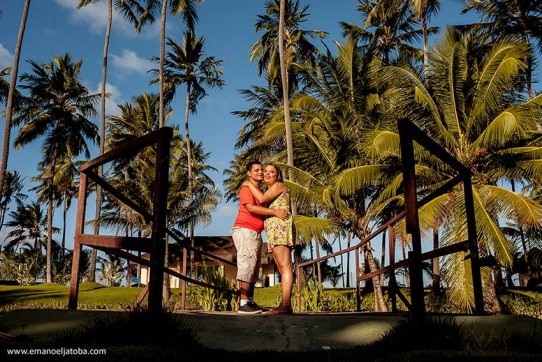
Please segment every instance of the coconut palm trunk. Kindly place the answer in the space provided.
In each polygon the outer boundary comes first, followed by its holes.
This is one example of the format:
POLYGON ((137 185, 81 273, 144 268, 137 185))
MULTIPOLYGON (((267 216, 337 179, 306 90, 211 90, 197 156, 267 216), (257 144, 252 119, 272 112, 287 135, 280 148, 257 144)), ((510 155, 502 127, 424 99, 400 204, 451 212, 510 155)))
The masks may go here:
MULTIPOLYGON (((191 140, 190 141, 189 122, 190 103, 191 87, 191 83, 188 81, 185 102, 185 136, 186 140, 187 160, 188 182, 188 191, 189 203, 191 204, 193 200, 192 189, 193 191, 193 180, 191 140)), ((193 249, 195 245, 194 242, 194 223, 190 221, 189 226, 189 230, 190 244, 193 249)), ((194 252, 192 249, 190 252, 190 275, 195 279, 194 268, 194 252)))
MULTIPOLYGON (((108 61, 108 51, 112 26, 113 4, 113 0, 108 0, 108 18, 104 40, 103 56, 101 80, 101 92, 100 115, 100 130, 99 151, 99 155, 104 154, 105 144, 105 134, 106 90, 108 61)), ((101 216, 101 188, 98 184, 96 187, 95 215, 96 222, 94 228, 94 234, 98 236, 100 229, 100 225, 99 221, 101 216)), ((97 249, 93 248, 91 255, 90 268, 88 280, 91 281, 95 281, 95 276, 97 257, 97 249)), ((103 177, 103 166, 99 166, 98 171, 98 176, 103 177)))
POLYGON ((164 66, 165 52, 166 30, 167 8, 168 0, 163 0, 162 4, 161 15, 160 41, 159 71, 159 126, 160 128, 164 126, 164 66))
MULTIPOLYGON (((287 158, 287 163, 290 167, 294 165, 294 160, 293 145, 291 127, 291 121, 289 103, 289 93, 288 70, 286 62, 286 51, 284 48, 284 30, 286 3, 285 5, 286 0, 280 0, 280 7, 278 39, 279 57, 281 77, 284 115, 287 158)), ((301 263, 301 256, 299 248, 294 248, 294 261, 296 265, 301 263)), ((292 216, 297 216, 297 206, 293 198, 291 201, 291 208, 292 216)), ((298 283, 303 283, 302 275, 297 276, 298 283)), ((288 172, 288 179, 291 179, 291 172, 288 172)), ((320 269, 320 264, 318 264, 318 269, 320 269)))
MULTIPOLYGON (((371 279, 373 283, 374 290, 375 304, 375 311, 382 312, 388 312, 387 306, 384 300, 381 283, 380 282, 380 278, 377 276, 373 276, 371 279)), ((378 269, 372 253, 370 243, 366 243, 364 250, 365 259, 368 263, 370 272, 374 272, 378 269)))
POLYGON ((280 12, 279 35, 279 51, 281 74, 283 101, 284 112, 285 130, 286 137, 287 159, 288 165, 293 166, 294 161, 293 146, 291 128, 291 122, 289 106, 289 92, 288 71, 286 63, 286 50, 284 48, 284 28, 285 6, 285 0, 280 0, 280 12))
POLYGON ((54 177, 56 169, 56 151, 53 153, 51 169, 51 176, 49 184, 47 214, 47 233, 46 256, 46 283, 52 283, 52 275, 51 271, 52 261, 52 249, 53 219, 54 211, 53 207, 54 201, 54 177))
POLYGON ((0 190, 4 190, 4 182, 7 170, 7 164, 9 156, 10 134, 11 136, 13 106, 17 80, 20 55, 30 6, 32 0, 25 0, 18 36, 14 54, 13 68, 11 74, 11 80, 9 88, 6 107, 3 144, 2 147, 2 158, 0 164, 0 190))
MULTIPOLYGON (((317 279, 319 284, 322 284, 322 278, 321 263, 319 262, 316 263, 317 279)), ((316 259, 319 259, 320 257, 320 245, 319 240, 315 239, 315 244, 314 246, 316 255, 316 259)))
MULTIPOLYGON (((435 257, 432 261, 433 261, 432 266, 432 285, 433 293, 437 296, 440 292, 440 286, 441 282, 440 273, 440 266, 439 257, 435 257)), ((438 229, 434 229, 433 232, 433 249, 436 250, 439 248, 439 238, 438 229)))

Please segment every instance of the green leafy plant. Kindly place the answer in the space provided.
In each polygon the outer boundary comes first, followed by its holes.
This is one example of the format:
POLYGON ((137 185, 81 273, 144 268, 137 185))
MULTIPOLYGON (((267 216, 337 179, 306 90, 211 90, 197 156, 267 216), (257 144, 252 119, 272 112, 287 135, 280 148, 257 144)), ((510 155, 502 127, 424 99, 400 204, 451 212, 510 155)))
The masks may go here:
POLYGON ((224 273, 222 268, 211 267, 204 264, 202 272, 202 278, 204 282, 227 290, 221 290, 210 288, 198 287, 197 292, 199 304, 203 310, 207 311, 230 310, 234 310, 236 301, 233 292, 235 288, 235 282, 228 282, 225 278, 224 273))

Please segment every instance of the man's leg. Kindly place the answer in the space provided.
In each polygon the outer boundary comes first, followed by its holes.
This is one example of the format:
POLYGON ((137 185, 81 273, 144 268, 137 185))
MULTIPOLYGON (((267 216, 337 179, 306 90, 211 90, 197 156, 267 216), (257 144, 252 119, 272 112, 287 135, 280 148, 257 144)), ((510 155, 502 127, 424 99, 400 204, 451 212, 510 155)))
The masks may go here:
POLYGON ((242 305, 243 304, 247 302, 251 296, 253 296, 254 285, 251 283, 246 282, 239 280, 238 280, 240 295, 242 305))
POLYGON ((244 228, 232 228, 232 235, 237 251, 237 276, 238 286, 240 293, 240 297, 239 312, 244 313, 261 313, 260 309, 253 307, 249 301, 253 300, 254 288, 254 272, 256 269, 259 258, 259 246, 261 243, 261 239, 258 233, 252 230, 244 228), (258 253, 256 253, 256 247, 258 247, 258 253))

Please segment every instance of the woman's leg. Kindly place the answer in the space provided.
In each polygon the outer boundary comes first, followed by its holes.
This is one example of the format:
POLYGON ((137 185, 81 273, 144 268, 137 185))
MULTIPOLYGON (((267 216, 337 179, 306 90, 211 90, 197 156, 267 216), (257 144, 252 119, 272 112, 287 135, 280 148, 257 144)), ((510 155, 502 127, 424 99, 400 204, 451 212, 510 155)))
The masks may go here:
POLYGON ((291 248, 284 245, 280 245, 276 246, 272 249, 274 259, 277 264, 281 278, 282 300, 282 305, 287 306, 291 306, 291 296, 293 285, 293 275, 291 259, 291 248))

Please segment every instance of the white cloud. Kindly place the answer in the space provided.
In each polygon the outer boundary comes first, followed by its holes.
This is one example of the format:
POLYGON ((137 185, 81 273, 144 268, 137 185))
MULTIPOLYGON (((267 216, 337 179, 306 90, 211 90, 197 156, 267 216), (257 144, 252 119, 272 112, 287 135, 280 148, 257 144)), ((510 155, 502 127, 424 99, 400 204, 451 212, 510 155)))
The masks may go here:
POLYGON ((8 67, 12 67, 13 65, 13 54, 11 54, 0 42, 0 70, 5 68, 8 67))
MULTIPOLYGON (((55 0, 58 5, 66 9, 71 9, 70 18, 73 22, 87 24, 90 32, 97 34, 101 34, 105 32, 107 21, 107 2, 103 1, 95 3, 92 3, 78 10, 77 7, 78 1, 72 0, 55 0)), ((126 20, 117 12, 113 9, 113 27, 114 31, 118 30, 126 36, 134 37, 138 35, 133 24, 131 24, 126 20)), ((159 22, 155 22, 152 26, 145 27, 142 31, 144 36, 152 36, 159 33, 159 22)))
POLYGON ((137 53, 133 51, 128 49, 124 49, 120 55, 111 54, 112 62, 114 66, 118 68, 127 73, 135 72, 141 74, 147 74, 147 71, 154 67, 153 63, 149 60, 142 58, 138 57, 137 53))
MULTIPOLYGON (((109 83, 106 83, 106 93, 109 93, 110 95, 106 100, 106 116, 111 115, 119 115, 119 111, 118 104, 125 102, 121 97, 121 91, 115 86, 109 83)), ((94 90, 90 90, 91 94, 101 94, 101 81, 94 90)), ((99 105, 95 108, 97 108, 99 113, 99 105)))

